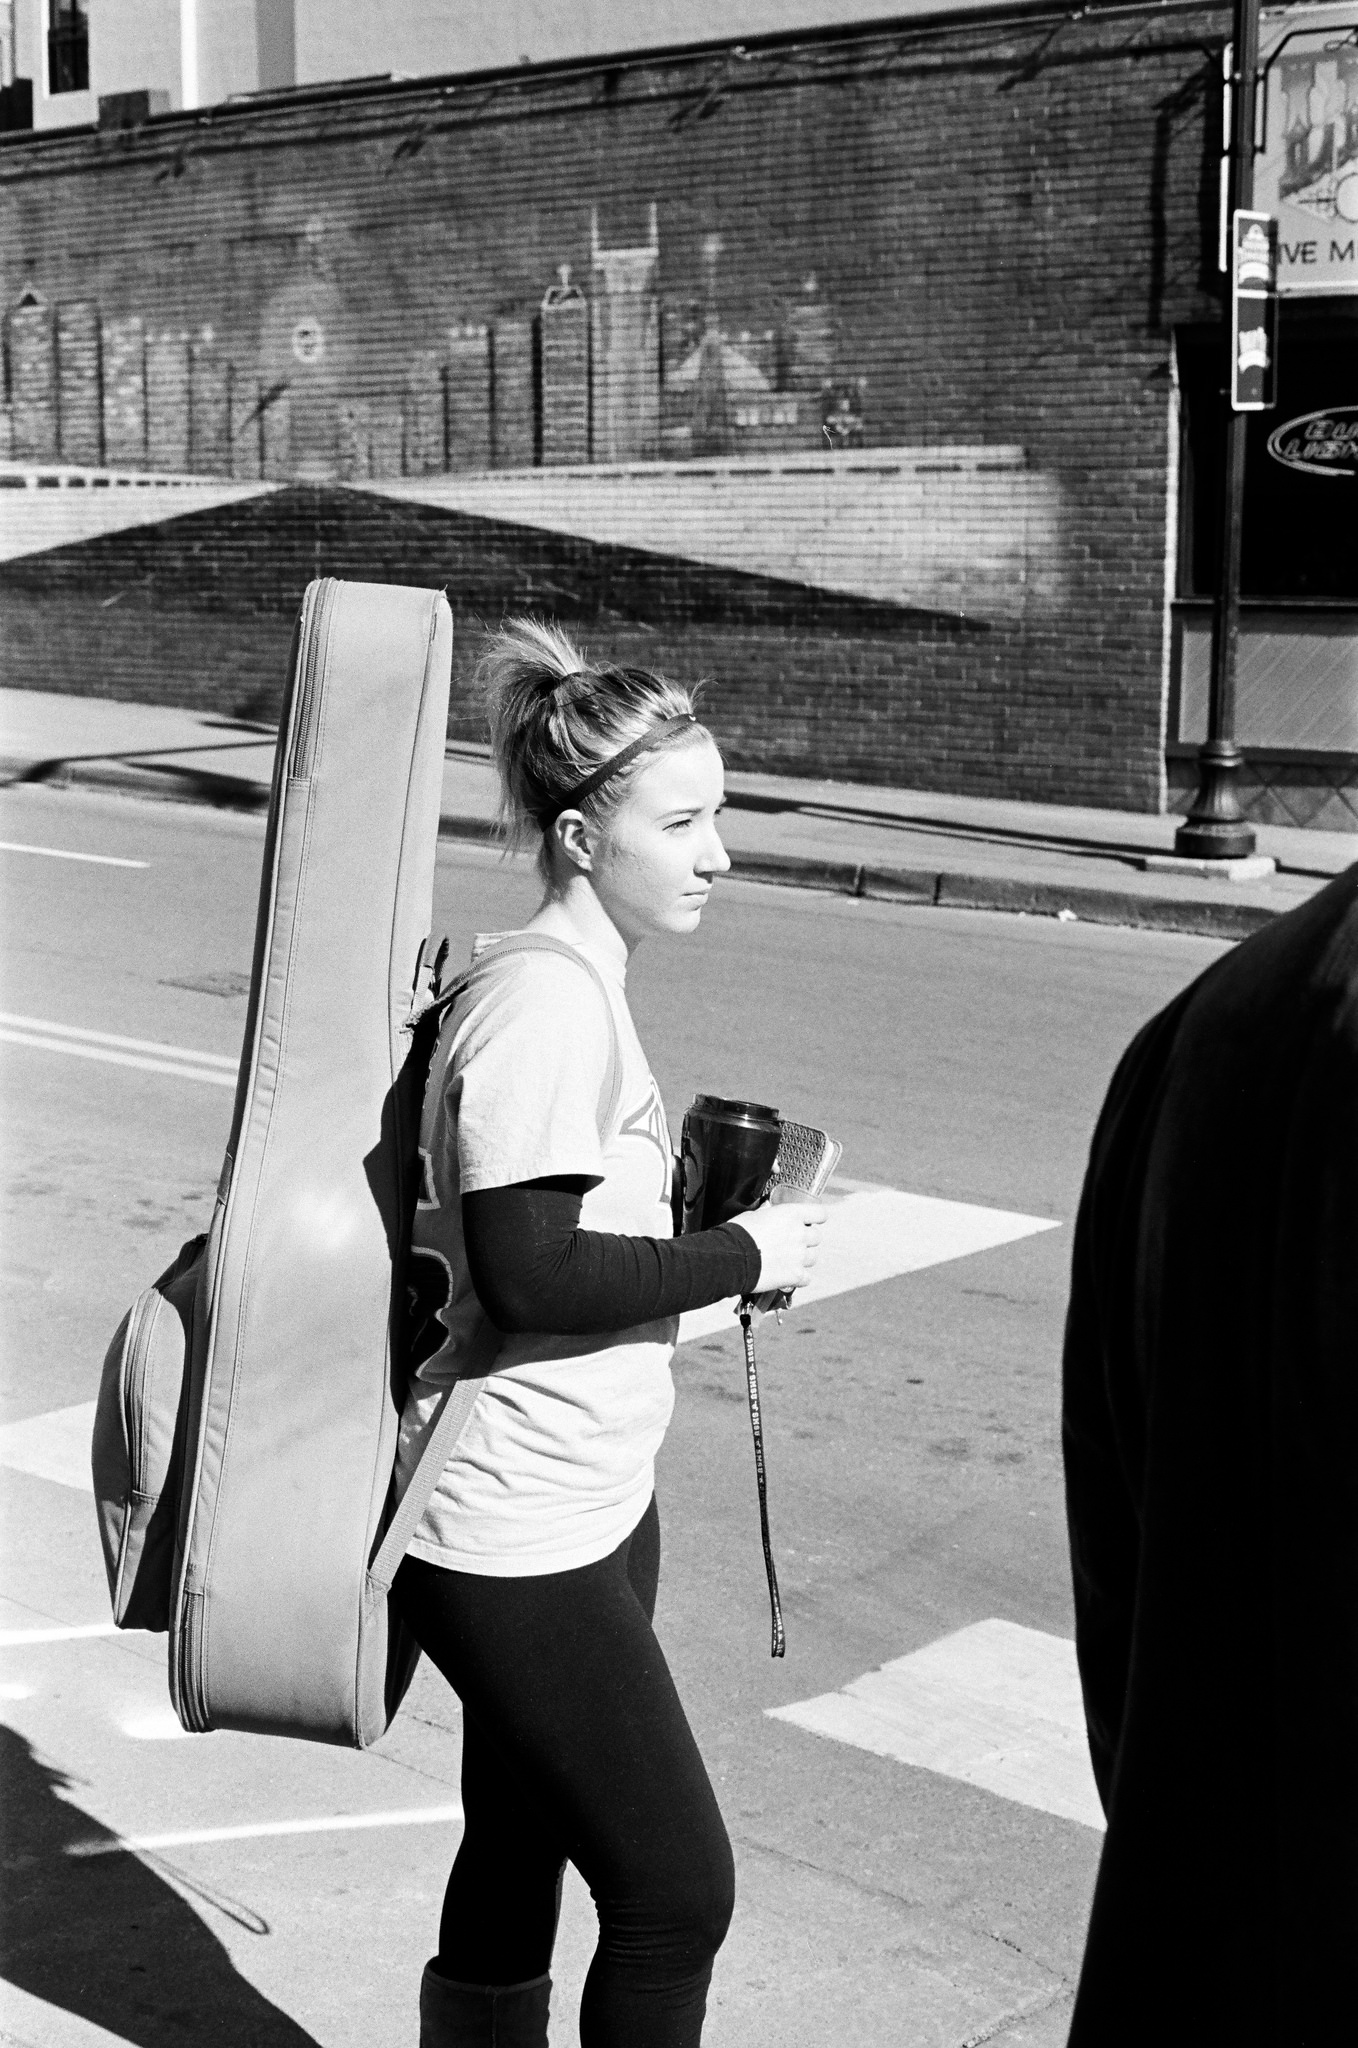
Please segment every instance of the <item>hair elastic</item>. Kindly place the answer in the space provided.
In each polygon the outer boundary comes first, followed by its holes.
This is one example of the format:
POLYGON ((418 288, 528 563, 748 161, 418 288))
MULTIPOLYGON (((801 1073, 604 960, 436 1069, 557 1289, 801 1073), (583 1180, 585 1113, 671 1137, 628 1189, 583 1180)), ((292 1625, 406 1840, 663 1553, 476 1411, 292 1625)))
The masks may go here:
POLYGON ((558 801, 545 821, 544 830, 549 828, 564 811, 575 808, 604 783, 626 766, 641 753, 656 744, 672 730, 696 723, 696 714, 691 711, 668 716, 608 760, 558 801))

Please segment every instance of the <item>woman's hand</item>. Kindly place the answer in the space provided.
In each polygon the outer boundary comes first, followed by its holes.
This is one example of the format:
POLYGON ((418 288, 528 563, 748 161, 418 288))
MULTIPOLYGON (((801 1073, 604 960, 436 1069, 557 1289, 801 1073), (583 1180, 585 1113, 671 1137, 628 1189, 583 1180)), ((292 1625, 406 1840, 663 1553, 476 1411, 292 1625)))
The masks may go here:
POLYGON ((816 1260, 827 1211, 820 1203, 772 1202, 729 1219, 747 1232, 759 1248, 761 1262, 757 1285, 760 1293, 790 1291, 808 1282, 816 1260))

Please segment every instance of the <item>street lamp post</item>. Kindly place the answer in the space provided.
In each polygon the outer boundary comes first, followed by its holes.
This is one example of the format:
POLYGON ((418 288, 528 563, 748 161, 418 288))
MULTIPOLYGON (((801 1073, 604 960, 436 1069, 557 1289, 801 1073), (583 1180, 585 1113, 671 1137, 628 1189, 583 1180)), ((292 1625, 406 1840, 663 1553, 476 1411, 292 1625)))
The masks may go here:
MULTIPOLYGON (((1231 402, 1235 368, 1233 326, 1228 303, 1225 322, 1226 456, 1220 569, 1213 615, 1211 670, 1207 739, 1199 751, 1199 783, 1193 804, 1175 837, 1175 856, 1196 859, 1236 859, 1254 854, 1256 835, 1241 811, 1236 782, 1244 760, 1234 739, 1237 660, 1239 641, 1239 601, 1247 416, 1231 402)), ((1260 0, 1235 0, 1227 218, 1233 222, 1236 209, 1250 209, 1253 197, 1256 99, 1260 0)))

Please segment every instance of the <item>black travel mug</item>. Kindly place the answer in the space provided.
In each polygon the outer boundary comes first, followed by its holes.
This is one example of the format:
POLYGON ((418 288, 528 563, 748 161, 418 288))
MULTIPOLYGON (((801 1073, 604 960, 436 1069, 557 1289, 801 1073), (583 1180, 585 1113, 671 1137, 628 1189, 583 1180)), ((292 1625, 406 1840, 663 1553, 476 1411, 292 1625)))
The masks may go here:
POLYGON ((758 1206, 769 1193, 782 1133, 777 1111, 768 1105, 699 1094, 683 1117, 681 1147, 683 1174, 683 1233, 718 1227, 734 1216, 758 1206))

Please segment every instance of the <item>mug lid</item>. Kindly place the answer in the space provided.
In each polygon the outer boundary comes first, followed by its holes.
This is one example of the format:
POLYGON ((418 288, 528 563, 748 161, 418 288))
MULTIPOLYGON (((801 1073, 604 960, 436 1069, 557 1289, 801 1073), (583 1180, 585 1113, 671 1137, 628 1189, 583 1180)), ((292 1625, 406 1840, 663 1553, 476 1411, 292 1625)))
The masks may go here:
POLYGON ((689 1112, 713 1120, 748 1127, 761 1127, 778 1126, 780 1122, 777 1109, 768 1105, 747 1100, 726 1098, 700 1093, 694 1099, 689 1112))

